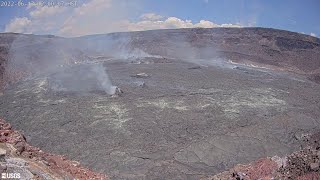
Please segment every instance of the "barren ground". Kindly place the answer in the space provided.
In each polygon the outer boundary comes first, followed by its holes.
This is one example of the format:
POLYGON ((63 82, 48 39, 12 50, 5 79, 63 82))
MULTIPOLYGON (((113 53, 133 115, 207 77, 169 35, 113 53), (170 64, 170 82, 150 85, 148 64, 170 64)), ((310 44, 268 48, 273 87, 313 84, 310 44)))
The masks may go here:
POLYGON ((289 75, 251 69, 233 69, 210 66, 192 69, 194 65, 183 61, 173 60, 169 63, 139 64, 112 62, 106 62, 112 81, 125 92, 119 97, 111 97, 98 90, 87 93, 57 92, 50 88, 50 78, 39 78, 22 82, 8 90, 5 96, 0 96, 0 106, 5 107, 0 109, 0 114, 11 122, 13 126, 23 131, 28 141, 32 144, 50 152, 66 155, 71 159, 78 160, 84 165, 96 171, 105 173, 115 179, 195 179, 208 175, 212 175, 230 168, 239 163, 246 163, 262 157, 277 155, 281 156, 299 149, 301 136, 306 133, 316 132, 319 128, 319 118, 320 86, 302 77, 293 78, 289 75), (145 72, 150 77, 138 78, 129 75, 145 72), (142 80, 146 85, 139 86, 142 80))

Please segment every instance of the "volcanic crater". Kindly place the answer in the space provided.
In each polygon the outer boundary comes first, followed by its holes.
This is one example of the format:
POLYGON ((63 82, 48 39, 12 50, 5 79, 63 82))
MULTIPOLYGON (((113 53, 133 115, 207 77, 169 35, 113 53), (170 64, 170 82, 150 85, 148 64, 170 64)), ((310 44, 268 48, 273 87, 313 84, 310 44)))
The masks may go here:
POLYGON ((320 85, 318 79, 320 67, 320 40, 314 37, 286 31, 262 28, 216 28, 212 29, 194 29, 162 30, 87 36, 69 39, 56 37, 0 33, 1 80, 4 94, 0 98, 0 115, 25 135, 27 142, 49 152, 66 156, 97 172, 104 173, 112 179, 197 179, 211 176, 229 169, 238 164, 248 163, 264 157, 284 156, 300 150, 302 143, 301 136, 320 132, 320 85), (21 61, 29 67, 23 70, 16 65, 21 61), (116 88, 122 89, 114 95, 116 88), (37 56, 32 56, 32 52, 37 52, 37 56), (49 48, 51 53, 47 54, 49 48))

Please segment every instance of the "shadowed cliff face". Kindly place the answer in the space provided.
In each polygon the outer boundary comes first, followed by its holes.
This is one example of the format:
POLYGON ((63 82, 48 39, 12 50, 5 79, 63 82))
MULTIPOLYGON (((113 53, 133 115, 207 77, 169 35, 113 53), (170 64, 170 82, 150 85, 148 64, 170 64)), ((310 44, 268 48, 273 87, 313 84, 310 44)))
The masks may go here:
POLYGON ((247 163, 266 156, 283 156, 299 149, 306 134, 311 135, 320 130, 319 122, 320 118, 320 85, 307 79, 319 73, 319 40, 309 36, 278 30, 258 28, 244 28, 238 29, 218 28, 216 29, 195 29, 163 30, 88 36, 70 39, 42 36, 23 35, 19 40, 11 40, 11 47, 13 43, 24 44, 8 49, 8 54, 24 49, 28 49, 12 56, 17 59, 5 61, 5 82, 12 82, 0 98, 0 115, 18 129, 23 131, 28 142, 52 153, 63 154, 99 172, 104 172, 113 179, 197 179, 210 176, 226 170, 240 163, 247 163), (120 87, 123 93, 111 97, 102 91, 103 82, 111 82, 113 87, 120 87), (18 68, 20 59, 32 70, 25 71, 18 68), (36 57, 28 52, 39 52, 36 57), (48 47, 54 47, 50 54, 48 47))

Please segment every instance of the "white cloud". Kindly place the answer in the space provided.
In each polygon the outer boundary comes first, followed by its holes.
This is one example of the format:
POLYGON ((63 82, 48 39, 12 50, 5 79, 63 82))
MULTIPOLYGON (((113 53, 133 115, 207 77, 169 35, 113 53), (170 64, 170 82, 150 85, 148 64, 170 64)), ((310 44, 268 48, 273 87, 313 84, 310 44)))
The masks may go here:
POLYGON ((156 13, 147 13, 142 15, 141 14, 140 19, 145 20, 154 20, 152 21, 156 20, 159 20, 163 18, 163 16, 155 14, 156 13))
POLYGON ((318 36, 314 33, 310 33, 310 36, 316 37, 318 36))
POLYGON ((161 20, 143 20, 136 22, 132 22, 126 21, 122 22, 123 26, 127 26, 129 31, 139 31, 144 30, 161 29, 165 29, 186 28, 205 28, 224 27, 241 27, 240 25, 236 24, 223 24, 219 25, 207 20, 200 20, 200 22, 196 23, 192 23, 192 21, 190 20, 183 20, 176 17, 168 17, 167 19, 161 20))
POLYGON ((128 2, 122 3, 124 1, 116 0, 92 0, 86 3, 79 7, 74 9, 71 14, 64 22, 62 26, 57 33, 58 35, 65 36, 78 36, 90 34, 99 34, 112 32, 123 31, 128 31, 128 27, 125 27, 121 22, 125 21, 130 18, 134 12, 134 8, 127 6, 128 2))
POLYGON ((54 33, 54 31, 58 28, 62 21, 64 17, 67 8, 63 7, 55 6, 47 7, 49 6, 28 6, 27 8, 29 11, 29 17, 16 18, 6 25, 5 30, 7 32, 29 33, 54 33))
POLYGON ((182 20, 176 17, 170 17, 166 19, 163 24, 164 24, 166 28, 191 28, 193 25, 191 21, 192 20, 182 20))
POLYGON ((61 13, 67 9, 65 7, 55 6, 47 7, 49 6, 34 6, 35 8, 34 10, 30 12, 30 16, 37 19, 46 17, 53 16, 59 13, 61 13))
POLYGON ((25 17, 21 18, 16 18, 12 20, 11 20, 9 24, 5 26, 5 31, 8 32, 26 33, 30 33, 28 31, 28 27, 30 27, 31 22, 32 21, 27 18, 28 17, 25 17))
POLYGON ((45 6, 34 6, 26 7, 30 14, 26 17, 13 19, 6 27, 4 31, 9 32, 31 33, 42 34, 54 34, 64 36, 78 36, 90 34, 105 33, 121 31, 134 31, 158 29, 190 28, 202 28, 225 27, 241 27, 237 24, 217 24, 208 20, 204 20, 194 23, 190 20, 186 20, 175 17, 168 17, 166 18, 160 15, 153 13, 142 14, 137 21, 129 21, 135 13, 134 9, 131 7, 125 6, 118 0, 91 0, 76 8, 55 6, 51 7, 45 6))
POLYGON ((205 20, 199 20, 201 21, 193 26, 197 27, 208 28, 219 27, 219 25, 213 23, 213 22, 205 20))

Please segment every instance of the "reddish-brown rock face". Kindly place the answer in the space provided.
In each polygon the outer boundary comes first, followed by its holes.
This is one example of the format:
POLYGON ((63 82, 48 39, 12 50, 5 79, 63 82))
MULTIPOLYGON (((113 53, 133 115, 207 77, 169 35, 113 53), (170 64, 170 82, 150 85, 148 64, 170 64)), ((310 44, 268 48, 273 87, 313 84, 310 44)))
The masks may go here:
POLYGON ((235 180, 253 180, 260 179, 264 180, 277 179, 290 179, 305 180, 318 179, 320 178, 319 165, 320 161, 319 138, 319 133, 316 133, 311 136, 305 137, 304 141, 306 142, 303 149, 281 158, 276 156, 272 158, 262 158, 248 164, 239 164, 227 171, 223 172, 211 177, 207 177, 202 179, 203 180, 234 179, 235 180))
POLYGON ((82 180, 91 179, 109 179, 105 175, 98 173, 92 171, 81 166, 78 162, 69 160, 65 156, 51 154, 44 152, 38 148, 32 146, 27 143, 23 135, 16 131, 12 129, 11 125, 4 120, 0 119, 0 152, 3 159, 0 163, 0 167, 1 173, 14 173, 19 172, 21 177, 27 179, 47 179, 48 177, 54 179, 84 179, 82 180), (16 167, 15 164, 18 163, 22 163, 22 165, 16 167))

